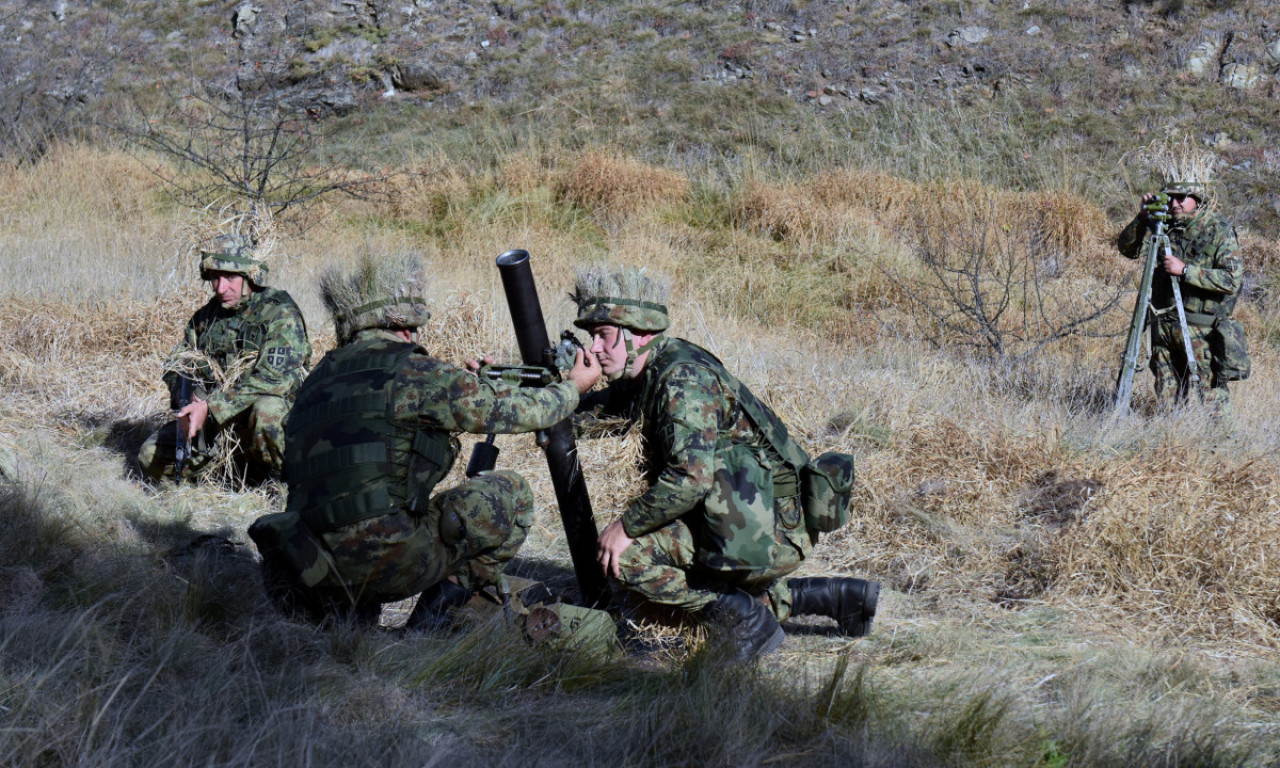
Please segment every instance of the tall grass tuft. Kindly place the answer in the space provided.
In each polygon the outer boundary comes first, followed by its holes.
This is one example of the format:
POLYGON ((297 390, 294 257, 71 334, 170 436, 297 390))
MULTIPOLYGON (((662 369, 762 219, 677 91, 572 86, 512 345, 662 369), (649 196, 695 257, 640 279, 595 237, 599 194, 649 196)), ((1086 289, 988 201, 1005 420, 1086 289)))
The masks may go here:
POLYGON ((689 195, 689 180, 679 173, 647 165, 622 157, 601 152, 586 152, 570 165, 555 182, 554 191, 557 198, 606 217, 630 216, 646 210, 679 203, 689 195))

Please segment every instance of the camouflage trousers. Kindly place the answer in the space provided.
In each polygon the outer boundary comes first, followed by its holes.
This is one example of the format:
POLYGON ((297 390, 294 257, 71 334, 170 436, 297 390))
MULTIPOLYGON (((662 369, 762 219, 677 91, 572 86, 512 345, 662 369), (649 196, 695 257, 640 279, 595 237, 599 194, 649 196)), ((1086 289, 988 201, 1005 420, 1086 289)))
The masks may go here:
MULTIPOLYGON (((233 438, 238 447, 232 458, 241 458, 258 469, 278 470, 283 466, 284 445, 284 424, 290 409, 290 402, 281 397, 265 396, 255 400, 251 407, 242 412, 226 424, 213 428, 207 426, 192 444, 193 450, 183 476, 198 476, 210 466, 213 455, 211 447, 219 434, 226 433, 233 438)), ((167 423, 144 442, 138 453, 138 463, 143 472, 155 479, 163 477, 175 461, 177 441, 176 431, 177 423, 175 419, 167 423)))
MULTIPOLYGON (((1150 366, 1155 382, 1155 396, 1163 407, 1199 398, 1191 389, 1191 381, 1185 346, 1176 314, 1169 312, 1150 324, 1152 352, 1150 366)), ((1205 404, 1214 413, 1221 416, 1230 416, 1230 406, 1227 381, 1218 381, 1213 373, 1211 348, 1207 338, 1211 328, 1188 324, 1189 335, 1205 404)))
POLYGON ((380 604, 408 598, 453 575, 462 586, 473 590, 502 583, 505 567, 522 546, 533 520, 534 498, 528 483, 514 471, 496 471, 477 477, 432 497, 424 514, 393 512, 312 537, 294 513, 263 517, 249 530, 263 557, 264 579, 274 599, 287 605, 304 607, 316 615, 370 608, 375 616, 380 604), (282 531, 279 523, 270 526, 258 524, 283 515, 287 517, 282 531), (300 533, 319 547, 294 546, 300 533), (317 557, 327 562, 320 564, 307 562, 317 557))
MULTIPOLYGON (((727 591, 740 588, 753 595, 767 595, 771 608, 780 622, 791 615, 791 593, 783 577, 795 571, 812 551, 817 538, 801 525, 795 529, 787 529, 778 524, 770 534, 769 565, 746 572, 719 572, 705 567, 699 561, 699 549, 694 530, 683 517, 638 538, 620 558, 621 581, 626 588, 651 602, 695 612, 706 608, 727 591)), ((795 519, 799 512, 795 509, 782 510, 777 507, 799 506, 798 497, 777 500, 775 519, 795 519)))

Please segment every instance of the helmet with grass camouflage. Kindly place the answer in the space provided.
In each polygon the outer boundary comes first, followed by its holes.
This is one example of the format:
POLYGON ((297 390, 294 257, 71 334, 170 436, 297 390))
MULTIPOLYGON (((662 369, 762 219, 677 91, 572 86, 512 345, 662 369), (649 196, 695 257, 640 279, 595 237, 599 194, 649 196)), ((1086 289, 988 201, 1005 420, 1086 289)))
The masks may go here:
POLYGON ((646 274, 645 270, 636 268, 614 269, 592 267, 579 271, 574 293, 570 296, 578 307, 578 314, 573 325, 586 330, 601 325, 613 325, 639 333, 660 333, 669 327, 669 315, 665 302, 669 292, 669 284, 662 278, 646 274))
POLYGON ((199 247, 199 263, 201 279, 206 280, 212 279, 214 271, 243 276, 256 287, 264 287, 269 269, 265 262, 254 258, 254 252, 247 240, 239 235, 225 234, 213 238, 199 247))
POLYGON ((1205 184, 1193 181, 1180 181, 1173 180, 1166 181, 1160 193, 1172 195, 1183 195, 1195 198, 1199 202, 1204 202, 1206 195, 1206 191, 1205 184))
POLYGON ((393 330, 415 330, 425 325, 430 316, 425 296, 427 287, 424 267, 416 255, 379 256, 365 255, 349 273, 337 268, 328 269, 320 278, 321 298, 333 318, 339 344, 346 344, 359 331, 371 328, 381 328, 393 330))

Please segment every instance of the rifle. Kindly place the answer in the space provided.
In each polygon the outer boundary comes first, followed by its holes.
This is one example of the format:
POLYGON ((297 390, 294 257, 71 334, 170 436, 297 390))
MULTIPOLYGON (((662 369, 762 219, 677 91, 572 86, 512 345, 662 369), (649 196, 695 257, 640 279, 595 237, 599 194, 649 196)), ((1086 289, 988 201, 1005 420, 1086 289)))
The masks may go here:
MULTIPOLYGON (((1117 385, 1115 412, 1122 413, 1128 410, 1132 395, 1133 381, 1141 348, 1141 338, 1146 325, 1148 311, 1155 312, 1150 305, 1151 290, 1156 264, 1161 255, 1170 256, 1172 252, 1170 240, 1165 228, 1171 216, 1169 209, 1169 195, 1159 192, 1145 206, 1149 219, 1156 223, 1150 242, 1132 318, 1125 355, 1117 385)), ((1191 341, 1178 277, 1169 274, 1191 384, 1203 400, 1198 369, 1191 341)))
MULTIPOLYGON (((478 372, 479 376, 495 381, 501 381, 511 386, 529 386, 544 387, 561 380, 561 373, 569 371, 575 362, 576 350, 584 348, 581 342, 571 330, 562 331, 561 341, 554 351, 554 368, 549 368, 538 365, 521 365, 491 364, 483 365, 478 372)), ((484 442, 475 444, 466 471, 466 476, 471 479, 494 469, 500 452, 494 443, 495 435, 489 434, 484 442)), ((536 432, 536 443, 545 449, 548 441, 546 430, 536 432)))
MULTIPOLYGON (((176 436, 174 471, 175 482, 180 484, 182 480, 182 474, 184 466, 191 453, 190 439, 181 419, 177 419, 175 428, 176 436)), ((178 389, 176 397, 176 404, 179 411, 191 402, 192 380, 185 375, 178 374, 178 389)))
MULTIPOLYGON (((579 464, 571 419, 566 418, 545 431, 538 441, 546 456, 561 518, 583 603, 589 607, 603 607, 608 601, 608 585, 602 570, 596 561, 597 532, 584 477, 579 464)), ((556 361, 557 349, 551 346, 531 270, 529 253, 524 250, 509 250, 496 259, 514 326, 521 357, 525 365, 553 373, 558 378, 556 361)), ((566 345, 562 335, 561 350, 566 345)))
POLYGON ((477 374, 490 380, 501 381, 514 386, 536 386, 543 387, 561 380, 561 374, 572 370, 577 350, 581 349, 585 352, 585 348, 572 330, 562 331, 560 342, 553 350, 550 364, 520 365, 490 364, 482 366, 477 374))

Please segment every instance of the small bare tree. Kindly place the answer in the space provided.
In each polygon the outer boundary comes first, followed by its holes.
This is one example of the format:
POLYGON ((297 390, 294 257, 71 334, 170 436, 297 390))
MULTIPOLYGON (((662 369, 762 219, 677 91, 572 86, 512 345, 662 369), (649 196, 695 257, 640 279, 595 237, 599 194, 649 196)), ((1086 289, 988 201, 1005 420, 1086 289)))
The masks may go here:
POLYGON ((147 163, 181 205, 198 210, 230 200, 241 201, 249 212, 268 210, 276 224, 290 229, 305 228, 307 204, 334 193, 364 199, 379 199, 388 192, 386 182, 395 174, 366 172, 334 164, 321 153, 331 132, 323 91, 303 87, 289 69, 300 55, 298 38, 281 32, 259 36, 236 32, 229 75, 218 77, 193 75, 186 88, 165 90, 157 101, 154 91, 145 88, 134 95, 131 110, 112 116, 108 126, 125 136, 132 146, 176 160, 172 167, 147 163))
POLYGON ((216 200, 245 200, 250 210, 268 210, 278 223, 299 227, 304 220, 297 215, 309 203, 332 193, 365 199, 381 198, 391 174, 362 172, 325 163, 319 152, 325 141, 324 122, 304 107, 291 107, 265 79, 248 87, 238 76, 233 86, 218 93, 198 83, 182 94, 170 94, 162 110, 149 110, 137 104, 135 122, 116 125, 135 146, 177 160, 172 169, 148 163, 148 167, 163 180, 177 202, 192 208, 202 208, 216 200))
POLYGON ((1115 336, 1104 327, 1104 320, 1124 297, 1124 288, 1069 277, 1064 266, 1073 255, 1063 251, 1044 225, 1043 213, 1030 209, 1001 210, 993 200, 975 201, 959 195, 937 210, 919 213, 914 223, 913 243, 920 270, 911 276, 893 275, 908 288, 903 294, 911 305, 923 336, 936 346, 963 344, 1013 365, 1027 360, 1049 345, 1071 336, 1115 336))

